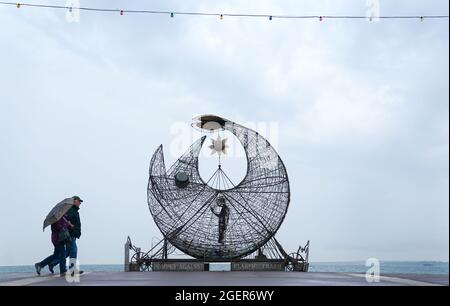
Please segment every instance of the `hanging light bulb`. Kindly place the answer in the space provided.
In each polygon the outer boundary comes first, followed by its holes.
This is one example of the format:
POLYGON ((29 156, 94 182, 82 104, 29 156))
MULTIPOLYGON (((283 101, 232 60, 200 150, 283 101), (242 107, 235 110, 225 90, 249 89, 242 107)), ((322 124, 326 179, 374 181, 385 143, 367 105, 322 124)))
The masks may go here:
POLYGON ((321 21, 323 21, 323 16, 320 16, 319 19, 321 21))
POLYGON ((17 8, 20 8, 21 6, 20 2, 19 4, 18 2, 16 5, 17 8))
POLYGON ((424 16, 421 16, 420 19, 421 22, 425 21, 424 20, 424 16))
POLYGON ((72 13, 72 7, 69 7, 69 12, 72 13))
POLYGON ((274 18, 271 16, 269 16, 269 20, 272 20, 274 18))
POLYGON ((120 10, 120 15, 124 15, 124 11, 122 10, 120 10))
POLYGON ((174 12, 170 13, 170 17, 173 18, 174 17, 174 13, 172 13, 174 12))
POLYGON ((220 14, 220 20, 223 20, 223 14, 220 14))

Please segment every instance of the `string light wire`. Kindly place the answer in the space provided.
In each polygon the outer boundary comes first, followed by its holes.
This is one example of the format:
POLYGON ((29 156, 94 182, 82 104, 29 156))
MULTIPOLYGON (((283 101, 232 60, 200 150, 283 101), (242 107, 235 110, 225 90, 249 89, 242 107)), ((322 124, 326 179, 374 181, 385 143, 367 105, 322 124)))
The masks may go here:
MULTIPOLYGON (((177 15, 206 16, 215 16, 220 18, 221 20, 225 17, 238 17, 261 18, 267 18, 268 20, 279 19, 317 19, 321 21, 325 19, 369 19, 370 17, 366 16, 334 15, 285 15, 263 14, 249 14, 227 13, 215 13, 197 12, 175 11, 142 10, 115 9, 111 8, 81 7, 76 7, 70 6, 29 3, 8 2, 0 1, 0 5, 12 5, 18 8, 25 7, 30 7, 54 9, 60 9, 71 10, 76 9, 84 11, 105 12, 111 12, 120 13, 122 16, 124 13, 131 14, 135 13, 138 14, 164 14, 173 17, 177 15)), ((377 16, 371 18, 383 19, 418 19, 422 21, 425 19, 449 19, 449 15, 396 15, 394 16, 377 16)))

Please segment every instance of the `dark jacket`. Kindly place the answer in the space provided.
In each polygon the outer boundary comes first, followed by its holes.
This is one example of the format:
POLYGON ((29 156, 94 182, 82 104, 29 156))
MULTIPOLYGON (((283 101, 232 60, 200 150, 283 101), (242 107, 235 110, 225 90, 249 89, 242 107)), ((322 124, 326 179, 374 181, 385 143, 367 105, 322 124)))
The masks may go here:
POLYGON ((69 229, 71 236, 76 238, 80 238, 81 234, 81 223, 80 219, 79 212, 78 213, 79 208, 75 206, 72 206, 66 214, 66 218, 72 223, 73 227, 69 229))
POLYGON ((60 231, 64 228, 66 229, 70 227, 68 222, 64 219, 66 218, 61 218, 61 219, 51 225, 51 239, 54 246, 59 245, 59 235, 60 231))

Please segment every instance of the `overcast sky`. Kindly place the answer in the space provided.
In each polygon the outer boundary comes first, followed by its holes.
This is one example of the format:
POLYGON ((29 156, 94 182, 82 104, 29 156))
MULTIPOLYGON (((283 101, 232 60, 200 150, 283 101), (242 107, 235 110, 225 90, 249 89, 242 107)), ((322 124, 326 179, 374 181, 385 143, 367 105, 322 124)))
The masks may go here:
MULTIPOLYGON (((128 235, 145 250, 149 249, 153 237, 161 237, 148 210, 146 194, 149 160, 158 146, 163 143, 167 168, 178 156, 169 148, 182 139, 186 148, 197 137, 189 135, 191 118, 196 114, 215 113, 240 123, 274 124, 276 133, 268 138, 275 142, 288 171, 291 184, 292 200, 285 220, 276 236, 288 251, 295 251, 299 245, 311 240, 311 261, 365 260, 371 256, 384 260, 449 260, 449 20, 386 20, 378 23, 361 20, 280 20, 177 16, 141 15, 81 12, 80 22, 67 23, 64 11, 0 5, 0 265, 33 264, 52 252, 48 229, 42 233, 42 222, 51 207, 64 198, 77 194, 86 200, 80 211, 82 219, 82 236, 79 242, 80 263, 123 263, 123 243, 128 235)), ((133 9, 303 15, 366 15, 366 0, 324 1, 249 1, 106 1, 81 1, 81 5, 133 9)), ((381 15, 411 14, 415 15, 448 14, 449 2, 445 0, 421 1, 380 1, 381 15)), ((242 158, 236 158, 236 164, 229 168, 234 178, 240 175, 242 158)), ((43 3, 65 2, 39 0, 43 3)))

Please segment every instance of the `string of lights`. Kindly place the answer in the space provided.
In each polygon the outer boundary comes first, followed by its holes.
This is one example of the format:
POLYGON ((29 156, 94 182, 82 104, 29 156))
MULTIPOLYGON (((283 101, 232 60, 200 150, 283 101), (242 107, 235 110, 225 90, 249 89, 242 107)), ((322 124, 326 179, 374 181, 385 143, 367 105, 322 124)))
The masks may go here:
POLYGON ((53 9, 63 9, 71 12, 74 10, 111 13, 117 13, 121 15, 128 14, 158 14, 167 15, 172 18, 176 15, 207 16, 212 16, 217 17, 222 20, 226 17, 260 18, 264 18, 269 20, 278 19, 315 19, 322 21, 325 19, 353 19, 351 20, 360 19, 370 20, 379 19, 416 19, 422 21, 426 19, 449 19, 449 15, 404 15, 382 16, 371 16, 331 15, 298 15, 254 14, 222 13, 193 12, 179 11, 138 10, 118 9, 108 8, 86 7, 82 7, 58 5, 37 4, 29 3, 7 2, 0 1, 0 5, 8 5, 15 6, 18 8, 25 7, 29 7, 53 9))

